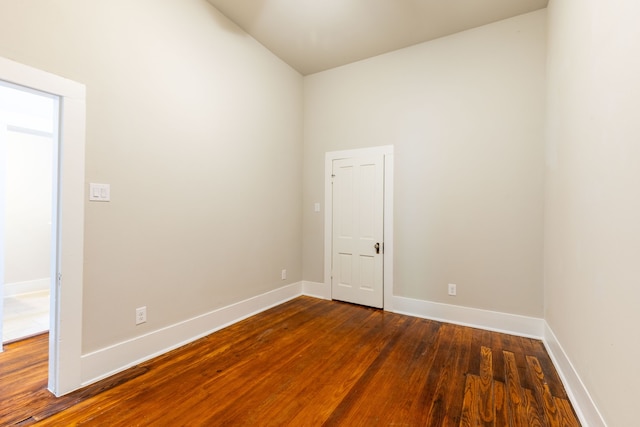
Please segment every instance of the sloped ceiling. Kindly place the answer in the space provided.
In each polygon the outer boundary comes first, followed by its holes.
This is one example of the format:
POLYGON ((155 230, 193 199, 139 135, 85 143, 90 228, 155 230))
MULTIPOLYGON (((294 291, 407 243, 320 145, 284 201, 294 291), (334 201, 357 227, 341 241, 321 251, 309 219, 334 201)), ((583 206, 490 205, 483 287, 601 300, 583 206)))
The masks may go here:
POLYGON ((402 48, 546 7, 549 0, 207 0, 216 8, 284 61, 304 75, 311 74, 402 48))

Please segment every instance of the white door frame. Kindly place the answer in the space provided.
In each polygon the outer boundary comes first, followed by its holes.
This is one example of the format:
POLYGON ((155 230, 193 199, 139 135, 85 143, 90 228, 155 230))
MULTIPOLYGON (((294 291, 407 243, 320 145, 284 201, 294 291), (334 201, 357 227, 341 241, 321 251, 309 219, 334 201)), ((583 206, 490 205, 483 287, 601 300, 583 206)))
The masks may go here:
MULTIPOLYGON (((4 200, 0 205, 1 209, 0 210, 0 352, 3 352, 3 335, 4 303, 5 273, 5 269, 4 265, 5 261, 5 234, 4 229, 5 217, 4 200)), ((0 167, 4 168, 4 165, 6 161, 6 133, 7 131, 5 123, 0 122, 0 167)), ((6 183, 6 175, 5 170, 0 170, 0 197, 5 197, 4 191, 6 183)))
POLYGON ((86 96, 85 85, 0 57, 0 80, 60 96, 60 117, 58 163, 58 194, 54 195, 58 201, 57 217, 51 219, 57 236, 57 254, 51 256, 57 260, 51 297, 52 303, 49 345, 49 390, 58 396, 68 393, 82 386, 81 358, 82 346, 82 307, 84 220, 84 188, 86 96))
POLYGON ((332 242, 332 234, 333 224, 332 179, 333 161, 341 159, 380 155, 384 155, 384 230, 383 287, 383 309, 387 311, 393 311, 393 186, 393 153, 394 149, 393 145, 329 152, 325 156, 325 207, 324 236, 324 283, 327 291, 331 296, 332 242))

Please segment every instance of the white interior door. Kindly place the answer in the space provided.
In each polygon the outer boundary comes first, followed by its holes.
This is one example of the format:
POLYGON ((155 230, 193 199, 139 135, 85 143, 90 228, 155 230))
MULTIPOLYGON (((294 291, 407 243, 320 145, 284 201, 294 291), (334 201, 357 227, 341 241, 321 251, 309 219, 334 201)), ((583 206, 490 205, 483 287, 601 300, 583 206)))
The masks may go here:
POLYGON ((379 308, 383 308, 383 284, 384 182, 384 155, 339 159, 333 161, 332 180, 332 206, 333 210, 332 233, 332 269, 331 280, 332 298, 338 300, 379 308))

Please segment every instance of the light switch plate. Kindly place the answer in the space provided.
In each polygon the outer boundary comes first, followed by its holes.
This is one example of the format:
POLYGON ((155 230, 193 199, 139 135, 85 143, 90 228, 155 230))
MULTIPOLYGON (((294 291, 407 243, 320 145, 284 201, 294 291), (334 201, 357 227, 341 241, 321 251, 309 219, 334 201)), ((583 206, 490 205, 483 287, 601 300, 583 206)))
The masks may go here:
POLYGON ((89 186, 89 201, 101 201, 106 202, 110 201, 110 184, 90 183, 89 186))

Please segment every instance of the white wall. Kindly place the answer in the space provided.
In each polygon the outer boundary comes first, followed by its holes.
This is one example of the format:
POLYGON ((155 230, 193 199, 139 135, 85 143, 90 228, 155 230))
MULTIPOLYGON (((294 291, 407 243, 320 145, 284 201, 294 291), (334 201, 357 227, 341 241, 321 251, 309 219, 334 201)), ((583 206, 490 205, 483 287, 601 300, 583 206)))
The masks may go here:
POLYGON ((0 55, 85 84, 87 88, 86 182, 111 183, 111 202, 85 204, 83 353, 91 352, 159 329, 301 279, 301 195, 302 77, 223 17, 204 0, 151 0, 102 2, 29 0, 22 2, 3 2, 0 18, 0 55), (149 322, 137 328, 134 323, 135 308, 146 304, 149 322), (280 269, 288 269, 288 281, 280 280, 280 269))
POLYGON ((5 213, 5 261, 4 284, 8 286, 25 282, 31 282, 50 277, 51 214, 52 208, 52 156, 53 142, 51 138, 10 131, 7 132, 6 149, 7 162, 6 169, 6 190, 4 203, 5 213))
POLYGON ((304 279, 316 282, 323 282, 323 214, 313 213, 313 203, 324 200, 324 152, 390 144, 395 145, 395 267, 394 290, 396 295, 542 318, 543 153, 543 129, 545 93, 546 12, 542 10, 313 75, 305 77, 304 214, 304 279), (447 283, 458 284, 458 297, 447 296, 447 283))
POLYGON ((550 0, 549 11, 548 99, 547 110, 548 133, 546 168, 545 255, 545 318, 608 424, 612 426, 629 426, 638 424, 636 384, 640 381, 640 342, 637 327, 640 323, 640 288, 637 281, 640 276, 640 142, 640 25, 640 3, 632 1, 550 0))

